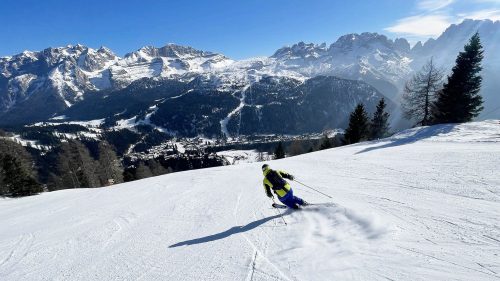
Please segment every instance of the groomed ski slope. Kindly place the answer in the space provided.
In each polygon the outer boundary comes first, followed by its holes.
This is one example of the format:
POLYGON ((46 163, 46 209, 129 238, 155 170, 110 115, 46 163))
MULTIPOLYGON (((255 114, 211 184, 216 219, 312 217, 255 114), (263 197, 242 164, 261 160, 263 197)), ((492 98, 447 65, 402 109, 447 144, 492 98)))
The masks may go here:
POLYGON ((333 201, 292 182, 296 194, 317 205, 298 211, 284 211, 285 226, 265 196, 261 184, 261 163, 245 164, 171 174, 101 189, 64 190, 21 199, 0 199, 0 280, 425 280, 500 280, 500 122, 495 120, 461 125, 444 125, 408 130, 389 139, 353 145, 270 162, 271 167, 287 170, 300 180, 333 196, 333 201))

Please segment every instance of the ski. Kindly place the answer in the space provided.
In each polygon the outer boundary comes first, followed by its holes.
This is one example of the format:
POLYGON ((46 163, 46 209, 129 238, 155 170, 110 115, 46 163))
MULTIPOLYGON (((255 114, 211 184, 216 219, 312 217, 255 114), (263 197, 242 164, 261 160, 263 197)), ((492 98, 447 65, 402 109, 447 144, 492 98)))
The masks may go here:
POLYGON ((338 206, 334 203, 308 203, 305 205, 303 206, 318 206, 330 207, 334 207, 338 206))
POLYGON ((285 209, 288 207, 286 206, 281 204, 273 203, 272 202, 272 207, 277 208, 285 209))
MULTIPOLYGON (((299 205, 299 209, 310 206, 321 206, 332 207, 337 206, 333 203, 307 203, 307 202, 303 205, 299 205)), ((277 208, 283 209, 287 209, 288 207, 285 205, 276 203, 272 203, 272 207, 277 208)))

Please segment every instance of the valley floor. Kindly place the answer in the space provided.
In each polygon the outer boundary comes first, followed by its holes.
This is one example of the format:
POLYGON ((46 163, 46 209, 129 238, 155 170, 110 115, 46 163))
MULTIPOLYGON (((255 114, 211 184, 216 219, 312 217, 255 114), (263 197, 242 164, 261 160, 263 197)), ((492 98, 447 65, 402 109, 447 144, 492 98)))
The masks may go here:
POLYGON ((314 204, 300 211, 284 211, 285 225, 266 197, 262 185, 261 162, 176 173, 99 189, 63 190, 20 199, 0 199, 0 280, 500 280, 500 129, 498 120, 460 125, 447 125, 413 129, 384 140, 347 146, 269 162, 272 168, 286 170, 302 181, 332 196, 332 200, 292 182, 295 194, 314 204))

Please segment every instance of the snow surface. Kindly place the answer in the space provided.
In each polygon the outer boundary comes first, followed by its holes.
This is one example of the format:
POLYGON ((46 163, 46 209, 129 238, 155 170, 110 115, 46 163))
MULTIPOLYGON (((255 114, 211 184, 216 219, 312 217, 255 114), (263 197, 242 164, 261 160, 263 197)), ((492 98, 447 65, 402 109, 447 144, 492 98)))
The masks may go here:
POLYGON ((314 204, 300 211, 284 210, 283 215, 288 224, 284 225, 262 190, 260 163, 253 163, 176 173, 99 189, 64 190, 25 198, 0 200, 0 280, 496 280, 500 279, 500 177, 497 170, 500 165, 500 122, 495 120, 454 126, 446 125, 409 130, 389 139, 342 147, 270 162, 271 167, 282 169, 296 175, 297 179, 331 195, 333 199, 326 198, 296 183, 292 183, 295 193, 314 204))
MULTIPOLYGON (((236 164, 249 163, 258 162, 259 151, 255 150, 225 150, 227 151, 223 151, 217 152, 217 155, 224 157, 228 162, 232 164, 236 164)), ((263 152, 263 159, 271 159, 271 157, 267 152, 263 152)))

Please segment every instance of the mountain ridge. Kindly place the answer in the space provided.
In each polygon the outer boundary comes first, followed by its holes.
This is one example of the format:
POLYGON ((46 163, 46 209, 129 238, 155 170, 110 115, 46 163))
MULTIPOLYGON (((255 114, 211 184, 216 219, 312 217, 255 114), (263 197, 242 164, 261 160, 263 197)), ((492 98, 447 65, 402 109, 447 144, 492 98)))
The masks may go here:
MULTIPOLYGON (((474 30, 488 35, 500 33, 500 22, 466 20, 460 24, 450 26, 440 37, 410 46, 405 38, 390 39, 384 35, 370 32, 346 34, 329 45, 299 42, 279 49, 269 57, 252 58, 244 60, 234 60, 220 54, 170 43, 162 47, 145 46, 120 58, 106 47, 94 49, 79 44, 47 49, 37 52, 26 51, 13 56, 0 58, 0 117, 8 122, 27 123, 45 120, 55 116, 83 100, 96 91, 113 91, 122 89, 141 79, 174 79, 188 83, 197 80, 217 90, 237 92, 241 87, 255 83, 267 76, 287 77, 303 81, 319 76, 334 76, 345 79, 365 81, 391 100, 397 103, 405 80, 431 57, 440 65, 450 70, 456 56, 474 30), (34 111, 27 115, 26 110, 34 111), (40 105, 43 100, 46 104, 40 105)), ((493 77, 496 70, 500 70, 500 60, 491 54, 500 44, 493 36, 484 36, 485 54, 485 86, 483 90, 487 111, 490 104, 500 103, 500 99, 493 94, 498 84, 493 77)))

